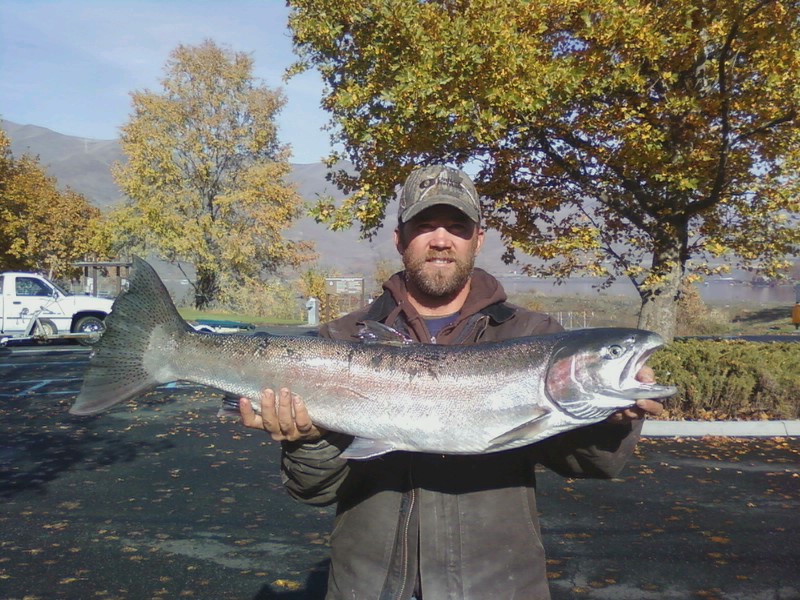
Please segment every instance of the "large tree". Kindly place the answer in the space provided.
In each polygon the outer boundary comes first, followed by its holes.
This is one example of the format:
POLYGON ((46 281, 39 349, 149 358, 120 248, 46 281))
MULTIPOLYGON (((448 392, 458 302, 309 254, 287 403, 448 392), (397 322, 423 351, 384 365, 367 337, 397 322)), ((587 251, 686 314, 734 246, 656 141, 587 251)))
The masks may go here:
POLYGON ((86 253, 92 251, 101 218, 100 211, 91 205, 85 197, 69 189, 59 190, 56 179, 47 174, 36 157, 25 155, 16 159, 11 153, 9 137, 0 129, 0 270, 11 270, 44 272, 51 277, 67 277, 77 272, 72 263, 83 258, 86 253))
POLYGON ((289 148, 279 143, 275 118, 285 101, 281 91, 268 88, 253 77, 253 58, 207 41, 197 46, 179 46, 174 50, 166 64, 161 94, 148 90, 132 93, 134 113, 122 130, 121 142, 128 162, 115 168, 115 178, 130 200, 115 216, 117 246, 154 251, 172 262, 187 261, 195 265, 194 287, 197 308, 213 304, 225 286, 250 280, 303 260, 309 246, 284 239, 283 232, 299 214, 303 204, 298 192, 284 180, 291 169, 289 148))
POLYGON ((573 273, 630 278, 642 298, 639 325, 673 337, 679 285, 689 272, 710 272, 719 260, 776 273, 800 242, 798 186, 800 77, 800 12, 797 1, 755 0, 716 2, 705 0, 290 0, 295 46, 300 58, 295 70, 317 67, 328 85, 322 102, 332 115, 333 140, 345 149, 335 157, 353 161, 357 175, 338 172, 334 178, 350 196, 342 205, 320 204, 318 214, 343 227, 358 218, 367 234, 379 227, 396 186, 414 165, 442 161, 474 167, 488 225, 501 231, 511 261, 518 250, 543 260, 529 266, 539 274, 566 277, 573 273))

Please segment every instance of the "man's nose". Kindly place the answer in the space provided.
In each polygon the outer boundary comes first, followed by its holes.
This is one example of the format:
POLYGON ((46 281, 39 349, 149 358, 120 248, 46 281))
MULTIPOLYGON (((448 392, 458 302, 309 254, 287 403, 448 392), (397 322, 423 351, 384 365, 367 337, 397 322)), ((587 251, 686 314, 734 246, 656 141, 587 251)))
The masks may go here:
POLYGON ((448 249, 453 245, 447 228, 443 227, 439 227, 433 231, 430 243, 431 246, 438 249, 448 249))

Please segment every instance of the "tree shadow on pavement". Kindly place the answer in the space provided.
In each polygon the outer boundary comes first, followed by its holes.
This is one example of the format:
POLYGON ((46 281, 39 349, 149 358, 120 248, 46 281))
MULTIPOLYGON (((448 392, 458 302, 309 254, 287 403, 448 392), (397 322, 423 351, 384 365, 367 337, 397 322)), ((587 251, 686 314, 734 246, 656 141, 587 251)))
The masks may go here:
POLYGON ((131 462, 143 452, 155 452, 173 446, 170 442, 163 440, 155 442, 138 439, 128 433, 114 431, 106 426, 102 432, 98 431, 98 420, 94 418, 76 418, 61 414, 54 414, 38 409, 29 401, 21 400, 12 406, 4 405, 0 412, 0 497, 8 499, 26 492, 46 494, 48 484, 64 473, 78 469, 88 471, 123 462, 131 462))

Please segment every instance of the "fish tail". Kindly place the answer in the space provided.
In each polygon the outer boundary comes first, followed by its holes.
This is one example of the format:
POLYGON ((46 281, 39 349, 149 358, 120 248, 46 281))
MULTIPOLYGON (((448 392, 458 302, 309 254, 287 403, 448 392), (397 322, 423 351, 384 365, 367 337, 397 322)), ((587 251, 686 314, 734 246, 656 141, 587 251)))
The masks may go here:
POLYGON ((105 321, 105 330, 100 340, 94 345, 89 367, 85 375, 81 391, 69 412, 75 415, 88 415, 100 412, 169 380, 164 373, 155 373, 157 368, 163 369, 168 362, 168 356, 155 356, 158 347, 164 347, 163 342, 151 347, 151 341, 155 333, 161 341, 175 340, 191 330, 190 326, 180 317, 163 283, 152 267, 142 259, 133 257, 133 272, 128 290, 124 292, 115 300, 111 312, 105 321))

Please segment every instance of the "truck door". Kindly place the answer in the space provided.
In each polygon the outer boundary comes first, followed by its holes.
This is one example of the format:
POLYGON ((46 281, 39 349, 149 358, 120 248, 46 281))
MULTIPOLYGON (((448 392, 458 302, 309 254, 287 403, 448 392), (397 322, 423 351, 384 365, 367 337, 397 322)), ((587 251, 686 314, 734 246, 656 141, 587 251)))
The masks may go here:
MULTIPOLYGON (((24 332, 33 314, 52 303, 53 289, 38 277, 20 276, 15 276, 13 289, 8 291, 4 298, 5 310, 5 333, 19 333, 24 332)), ((45 310, 39 314, 44 318, 51 311, 45 310)), ((8 281, 6 287, 11 287, 8 281)))

